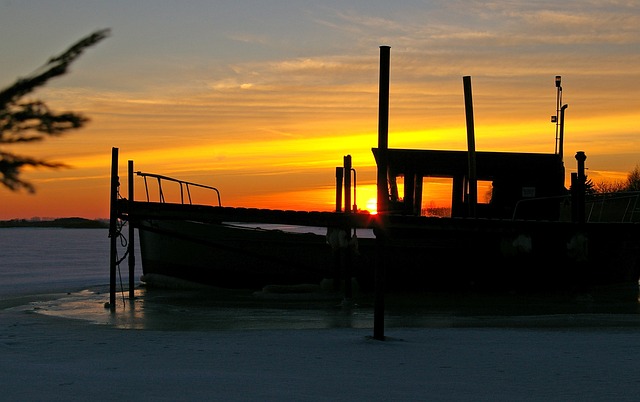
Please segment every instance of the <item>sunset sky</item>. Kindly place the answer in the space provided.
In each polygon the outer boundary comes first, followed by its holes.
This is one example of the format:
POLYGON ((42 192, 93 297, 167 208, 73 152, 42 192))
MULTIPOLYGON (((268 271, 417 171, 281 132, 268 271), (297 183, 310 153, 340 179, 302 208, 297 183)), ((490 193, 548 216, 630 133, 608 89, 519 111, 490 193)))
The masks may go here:
MULTIPOLYGON (((200 0, 196 1, 152 0, 0 0, 0 88, 5 88, 94 31, 110 27, 111 36, 85 52, 66 74, 32 94, 55 110, 81 112, 92 120, 83 129, 39 143, 0 147, 5 151, 67 163, 71 169, 25 171, 22 177, 37 186, 35 195, 0 188, 0 219, 78 216, 89 218, 108 218, 111 147, 120 148, 121 194, 126 197, 127 160, 134 160, 135 169, 194 181, 219 188, 223 205, 311 210, 333 210, 335 169, 349 153, 357 170, 359 206, 374 196, 375 170, 371 148, 377 146, 379 45, 391 46, 389 142, 390 147, 466 150, 466 135, 462 76, 472 76, 476 145, 478 151, 555 152, 555 126, 549 118, 556 113, 555 75, 562 75, 563 103, 567 103, 564 150, 567 174, 575 170, 575 151, 585 151, 588 177, 596 182, 623 180, 640 162, 640 2, 599 0, 537 1, 386 1, 200 0)), ((144 197, 142 181, 136 181, 136 200, 144 197)))

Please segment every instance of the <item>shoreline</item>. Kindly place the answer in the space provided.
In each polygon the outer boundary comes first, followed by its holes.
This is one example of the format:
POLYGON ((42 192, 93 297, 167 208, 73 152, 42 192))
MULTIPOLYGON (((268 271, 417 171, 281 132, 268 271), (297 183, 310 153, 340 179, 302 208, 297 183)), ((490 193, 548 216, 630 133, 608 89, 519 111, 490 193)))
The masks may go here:
POLYGON ((38 227, 45 228, 58 228, 81 229, 109 229, 109 222, 105 219, 90 219, 75 217, 70 217, 68 218, 38 219, 22 219, 0 220, 0 228, 19 228, 23 227, 28 228, 34 228, 38 227))

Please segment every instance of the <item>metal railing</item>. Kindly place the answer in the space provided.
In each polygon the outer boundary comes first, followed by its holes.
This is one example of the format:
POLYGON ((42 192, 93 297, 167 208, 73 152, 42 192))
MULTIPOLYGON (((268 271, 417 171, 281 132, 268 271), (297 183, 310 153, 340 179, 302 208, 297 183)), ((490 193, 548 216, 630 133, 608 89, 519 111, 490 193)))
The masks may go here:
POLYGON ((523 208, 532 208, 531 205, 533 204, 537 204, 537 206, 543 205, 547 205, 550 203, 556 203, 557 201, 558 207, 562 205, 564 201, 570 202, 571 199, 569 195, 564 195, 560 196, 540 197, 530 198, 526 198, 518 200, 515 205, 512 215, 511 219, 514 220, 518 219, 521 215, 520 214, 523 208))
POLYGON ((604 222, 608 221, 625 222, 636 222, 640 221, 640 192, 619 192, 589 195, 585 201, 587 221, 594 222, 604 222))
MULTIPOLYGON (((585 199, 585 218, 587 222, 640 222, 640 192, 618 192, 586 195, 585 199)), ((516 219, 519 211, 519 207, 526 205, 548 203, 557 200, 563 216, 563 211, 570 211, 571 205, 571 195, 565 195, 567 196, 543 197, 519 200, 515 206, 512 219, 516 219)), ((569 214, 565 212, 564 215, 569 214)))
POLYGON ((180 200, 181 204, 185 204, 185 191, 187 196, 189 205, 192 205, 191 191, 191 187, 196 187, 215 191, 217 195, 217 200, 218 206, 221 206, 221 200, 220 193, 217 188, 200 184, 177 179, 170 177, 156 174, 137 171, 136 175, 143 177, 145 185, 145 189, 147 201, 148 203, 150 200, 148 183, 147 178, 154 178, 157 180, 159 200, 160 203, 166 203, 162 186, 162 181, 167 181, 175 183, 178 183, 180 190, 180 200))

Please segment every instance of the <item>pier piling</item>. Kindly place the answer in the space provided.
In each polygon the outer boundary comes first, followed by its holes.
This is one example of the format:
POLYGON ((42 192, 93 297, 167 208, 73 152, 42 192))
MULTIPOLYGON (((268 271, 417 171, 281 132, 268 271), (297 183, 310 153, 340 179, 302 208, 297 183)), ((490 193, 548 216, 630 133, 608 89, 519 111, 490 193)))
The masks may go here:
MULTIPOLYGON (((351 225, 344 228, 346 233, 348 245, 344 253, 343 269, 344 273, 344 296, 345 300, 350 300, 352 297, 352 279, 351 281, 352 273, 352 246, 351 225)), ((347 155, 343 157, 344 181, 344 210, 345 214, 351 213, 351 189, 352 185, 351 178, 352 162, 351 155, 347 155)))
MULTIPOLYGON (((377 208, 378 216, 381 228, 379 228, 380 232, 384 232, 384 217, 388 211, 388 131, 390 64, 390 46, 380 46, 379 99, 378 144, 379 159, 377 164, 378 168, 377 175, 377 208)), ((384 340, 384 288, 385 266, 381 262, 382 258, 378 258, 375 269, 375 278, 374 325, 373 338, 377 340, 384 340)), ((378 239, 380 257, 384 257, 385 240, 382 237, 382 233, 375 233, 378 239)))

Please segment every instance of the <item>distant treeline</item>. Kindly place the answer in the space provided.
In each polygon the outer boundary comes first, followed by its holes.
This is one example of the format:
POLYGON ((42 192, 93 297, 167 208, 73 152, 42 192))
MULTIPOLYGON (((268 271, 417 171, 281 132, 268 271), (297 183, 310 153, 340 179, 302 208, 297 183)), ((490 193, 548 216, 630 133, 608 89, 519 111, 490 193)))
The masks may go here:
POLYGON ((94 220, 76 217, 72 217, 68 218, 58 218, 50 220, 30 219, 15 219, 4 221, 0 221, 0 228, 21 227, 45 227, 68 228, 108 228, 109 224, 107 220, 102 220, 98 219, 94 220))

